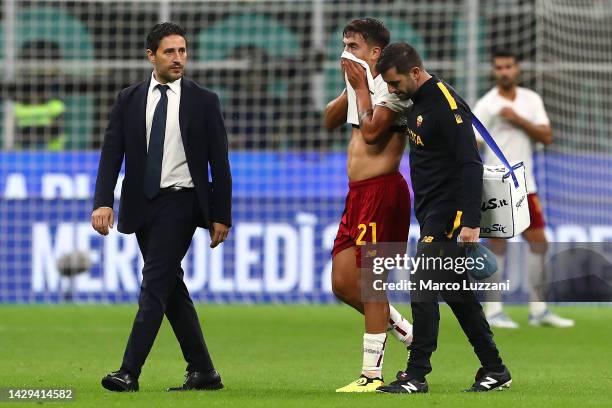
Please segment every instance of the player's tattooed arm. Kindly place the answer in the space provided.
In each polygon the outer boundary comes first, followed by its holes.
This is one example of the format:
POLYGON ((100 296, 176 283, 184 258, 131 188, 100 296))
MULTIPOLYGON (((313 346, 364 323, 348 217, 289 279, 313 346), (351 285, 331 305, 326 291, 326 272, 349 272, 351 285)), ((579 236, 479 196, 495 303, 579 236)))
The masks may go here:
POLYGON ((358 118, 360 127, 363 126, 363 122, 373 116, 373 110, 371 109, 367 109, 369 110, 363 111, 358 113, 358 118))
POLYGON ((360 130, 364 141, 368 144, 376 144, 390 135, 390 130, 397 114, 387 107, 379 106, 372 106, 372 98, 370 90, 367 83, 366 71, 361 65, 353 61, 343 59, 342 63, 349 82, 355 91, 357 102, 357 107, 360 130))

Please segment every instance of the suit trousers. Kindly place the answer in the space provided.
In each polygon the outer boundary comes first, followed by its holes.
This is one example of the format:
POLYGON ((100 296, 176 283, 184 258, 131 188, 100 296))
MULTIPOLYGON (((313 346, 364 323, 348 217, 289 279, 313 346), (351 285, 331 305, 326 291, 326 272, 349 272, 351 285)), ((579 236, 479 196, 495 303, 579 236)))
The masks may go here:
POLYGON ((195 192, 190 189, 169 192, 162 192, 147 203, 144 223, 135 233, 144 261, 139 306, 126 347, 121 368, 138 377, 155 340, 165 314, 180 345, 184 357, 188 364, 187 371, 195 371, 208 372, 214 369, 203 335, 196 310, 183 280, 184 272, 180 264, 189 247, 201 214, 195 192))

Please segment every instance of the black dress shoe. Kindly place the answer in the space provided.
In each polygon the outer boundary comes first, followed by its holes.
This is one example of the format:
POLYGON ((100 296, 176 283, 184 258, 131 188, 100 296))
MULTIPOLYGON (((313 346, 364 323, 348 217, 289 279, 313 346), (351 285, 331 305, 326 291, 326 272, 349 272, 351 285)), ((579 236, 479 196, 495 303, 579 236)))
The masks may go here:
POLYGON ((215 369, 207 373, 194 371, 186 373, 184 384, 179 387, 168 388, 168 391, 177 391, 200 390, 218 390, 223 388, 224 386, 218 373, 215 369))
POLYGON ((108 374, 102 379, 101 383, 104 388, 111 391, 118 392, 134 392, 139 390, 139 386, 138 379, 125 370, 120 370, 108 374))

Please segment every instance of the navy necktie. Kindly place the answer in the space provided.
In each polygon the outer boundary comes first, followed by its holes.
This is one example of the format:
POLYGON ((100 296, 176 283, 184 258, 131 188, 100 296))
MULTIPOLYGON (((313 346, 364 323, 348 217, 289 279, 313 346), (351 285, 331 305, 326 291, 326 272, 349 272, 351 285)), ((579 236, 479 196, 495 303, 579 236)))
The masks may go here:
POLYGON ((148 199, 152 199, 158 194, 160 187, 161 174, 165 134, 167 110, 167 96, 166 92, 170 86, 160 84, 156 86, 161 95, 160 99, 155 109, 151 127, 147 157, 146 156, 145 178, 144 187, 145 195, 148 199))

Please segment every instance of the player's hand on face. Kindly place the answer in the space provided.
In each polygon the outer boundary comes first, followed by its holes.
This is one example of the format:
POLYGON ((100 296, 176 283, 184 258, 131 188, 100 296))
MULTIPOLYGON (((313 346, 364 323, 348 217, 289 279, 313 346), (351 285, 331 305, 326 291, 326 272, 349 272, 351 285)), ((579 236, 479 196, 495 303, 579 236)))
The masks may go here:
POLYGON ((509 122, 514 124, 518 122, 519 117, 518 115, 512 108, 508 107, 504 107, 499 112, 500 116, 509 122))
POLYGON ((479 238, 480 231, 479 227, 473 228, 466 227, 462 227, 462 228, 459 235, 459 241, 465 243, 473 243, 478 242, 479 238))
POLYGON ((102 207, 97 209, 93 212, 91 217, 92 221, 92 225, 95 230, 100 234, 106 236, 109 232, 109 228, 113 228, 114 220, 114 212, 112 208, 102 207))
POLYGON ((223 224, 219 223, 215 223, 213 222, 209 229, 210 238, 211 238, 210 248, 214 248, 226 240, 229 233, 229 227, 223 224))
POLYGON ((348 80, 351 85, 355 90, 360 89, 368 89, 367 79, 366 72, 365 68, 358 63, 347 59, 343 58, 341 62, 342 64, 348 80))

